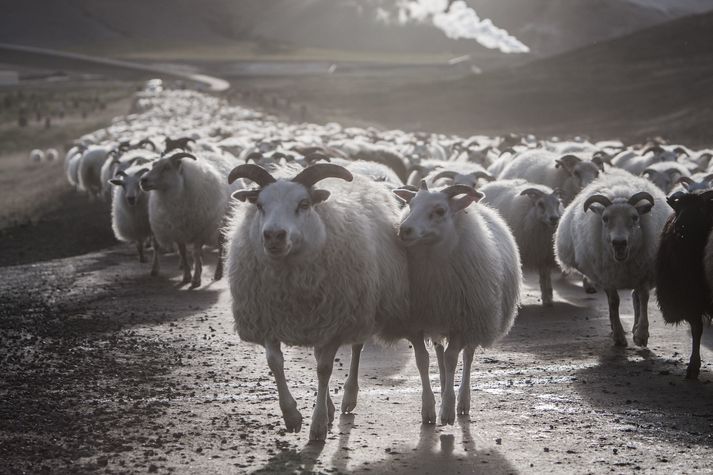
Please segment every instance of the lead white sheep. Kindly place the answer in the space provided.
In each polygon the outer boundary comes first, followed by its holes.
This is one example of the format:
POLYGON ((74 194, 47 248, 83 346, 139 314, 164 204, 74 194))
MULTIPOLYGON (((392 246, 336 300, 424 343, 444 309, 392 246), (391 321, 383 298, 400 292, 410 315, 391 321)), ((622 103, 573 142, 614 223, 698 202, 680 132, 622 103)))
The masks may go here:
MULTIPOLYGON (((353 343, 353 355, 360 352, 362 343, 376 330, 406 319, 408 314, 408 291, 405 256, 397 241, 394 230, 398 212, 395 201, 384 187, 364 177, 355 177, 345 168, 332 164, 318 164, 303 170, 292 179, 276 178, 258 165, 246 164, 238 167, 230 174, 230 182, 243 178, 255 182, 260 188, 235 192, 235 197, 250 204, 238 204, 233 209, 234 216, 227 235, 229 240, 227 261, 234 319, 241 339, 264 346, 268 363, 277 384, 280 406, 287 430, 298 432, 302 424, 302 417, 290 392, 285 378, 281 344, 314 347, 318 379, 317 399, 310 429, 310 440, 324 440, 335 412, 328 389, 335 354, 340 345, 353 343)), ((342 411, 350 411, 356 403, 357 371, 353 364, 343 397, 342 411)))
MULTIPOLYGON (((112 227, 115 237, 120 241, 134 243, 141 263, 146 262, 144 255, 144 245, 151 236, 151 231, 148 212, 148 195, 140 188, 140 179, 150 168, 143 165, 136 165, 123 170, 118 171, 115 177, 109 180, 114 186, 112 200, 112 227)), ((158 249, 154 242, 154 266, 158 261, 158 249)))

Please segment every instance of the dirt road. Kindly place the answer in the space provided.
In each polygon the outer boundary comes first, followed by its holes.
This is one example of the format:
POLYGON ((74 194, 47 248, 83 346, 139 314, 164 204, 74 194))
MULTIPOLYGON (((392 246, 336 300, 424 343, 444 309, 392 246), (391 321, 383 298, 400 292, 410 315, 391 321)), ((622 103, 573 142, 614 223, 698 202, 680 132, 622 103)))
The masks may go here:
MULTIPOLYGON (((285 434, 274 388, 261 348, 242 343, 233 332, 226 282, 210 283, 195 291, 179 288, 176 258, 164 258, 164 276, 151 279, 128 247, 118 246, 92 254, 2 269, 0 317, 1 368, 0 397, 0 472, 154 472, 207 473, 300 471, 374 473, 467 473, 708 472, 712 471, 713 414, 713 331, 705 330, 701 381, 683 381, 690 343, 687 328, 665 327, 653 303, 650 349, 616 349, 611 345, 605 299, 601 293, 590 297, 573 284, 556 278, 555 309, 543 310, 537 302, 536 280, 529 274, 524 305, 513 332, 493 349, 477 351, 473 374, 473 400, 470 418, 460 419, 451 427, 420 425, 420 384, 410 350, 405 342, 388 349, 372 343, 364 351, 357 414, 336 418, 325 445, 308 444, 306 427, 298 434, 285 434)), ((290 347, 285 353, 288 379, 305 420, 309 424, 316 383, 313 359, 309 350, 290 347)), ((348 350, 339 353, 333 377, 333 396, 339 400, 348 369, 348 350)), ((633 321, 630 298, 621 299, 625 328, 633 321)), ((432 357, 432 382, 438 387, 437 368, 432 357)))

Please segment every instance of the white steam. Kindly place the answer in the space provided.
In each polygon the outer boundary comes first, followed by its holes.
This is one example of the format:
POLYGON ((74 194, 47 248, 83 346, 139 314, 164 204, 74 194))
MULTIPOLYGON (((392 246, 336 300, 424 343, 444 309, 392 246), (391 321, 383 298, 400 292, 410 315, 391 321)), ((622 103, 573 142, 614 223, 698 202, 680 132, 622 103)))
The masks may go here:
MULTIPOLYGON (((397 4, 397 21, 402 25, 413 22, 424 23, 429 22, 444 32, 446 36, 452 39, 473 39, 483 46, 490 49, 497 49, 505 53, 526 53, 530 51, 529 47, 503 29, 496 26, 488 19, 481 19, 474 10, 462 0, 456 0, 449 6, 448 0, 400 0, 397 4)), ((379 22, 390 23, 390 15, 384 10, 380 8, 378 14, 379 22)))

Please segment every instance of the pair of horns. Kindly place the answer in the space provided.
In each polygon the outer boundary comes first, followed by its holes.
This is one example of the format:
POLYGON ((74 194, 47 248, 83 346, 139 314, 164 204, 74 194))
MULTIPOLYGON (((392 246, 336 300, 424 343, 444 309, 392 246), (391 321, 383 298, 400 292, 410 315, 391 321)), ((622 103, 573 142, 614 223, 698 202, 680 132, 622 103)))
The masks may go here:
MULTIPOLYGON (((484 195, 468 185, 453 185, 440 190, 440 192, 445 194, 449 198, 459 195, 464 194, 472 196, 476 198, 482 198, 484 195)), ((411 185, 405 185, 398 188, 397 190, 403 190, 411 192, 415 194, 419 191, 429 191, 428 186, 425 180, 421 180, 420 187, 418 188, 411 185)))
MULTIPOLYGON (((459 173, 451 170, 443 170, 435 175, 432 179, 432 183, 434 183, 441 178, 445 178, 454 179, 459 173)), ((494 177, 487 173, 479 170, 474 172, 466 174, 472 176, 476 179, 483 179, 487 181, 494 181, 494 177)))
MULTIPOLYGON (((353 181, 353 175, 346 168, 333 164, 315 164, 305 169, 293 178, 292 182, 298 183, 309 189, 316 183, 321 180, 328 178, 339 178, 348 181, 353 181)), ((266 169, 254 164, 244 164, 236 167, 229 173, 228 182, 231 184, 236 180, 240 178, 248 179, 256 183, 262 188, 277 181, 266 169)))
MULTIPOLYGON (((607 197, 600 194, 596 194, 591 196, 585 201, 584 206, 584 210, 585 212, 589 209, 591 205, 597 203, 607 207, 612 205, 612 201, 607 197)), ((634 194, 629 199, 627 203, 632 206, 636 206, 641 200, 645 200, 649 202, 654 207, 654 199, 651 194, 642 191, 634 194)))

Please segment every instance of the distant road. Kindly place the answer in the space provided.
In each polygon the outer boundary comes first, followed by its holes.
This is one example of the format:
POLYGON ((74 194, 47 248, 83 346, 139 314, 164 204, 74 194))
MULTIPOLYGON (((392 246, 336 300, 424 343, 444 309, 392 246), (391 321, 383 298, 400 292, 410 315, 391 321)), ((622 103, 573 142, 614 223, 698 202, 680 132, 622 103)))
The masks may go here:
POLYGON ((41 63, 43 67, 62 69, 75 69, 88 70, 107 75, 116 74, 122 76, 130 75, 134 76, 139 75, 144 76, 148 73, 160 77, 169 77, 186 80, 199 84, 206 90, 218 92, 229 89, 230 83, 222 79, 210 76, 177 71, 165 68, 120 60, 104 58, 69 52, 36 47, 4 43, 0 43, 0 62, 24 64, 32 64, 33 60, 41 63))

